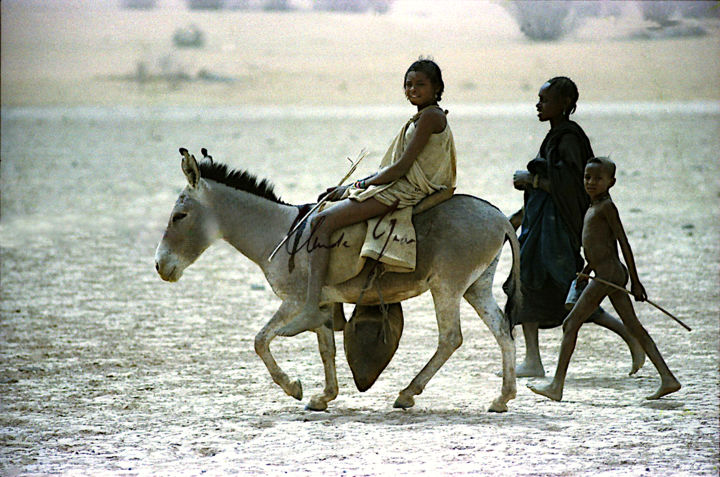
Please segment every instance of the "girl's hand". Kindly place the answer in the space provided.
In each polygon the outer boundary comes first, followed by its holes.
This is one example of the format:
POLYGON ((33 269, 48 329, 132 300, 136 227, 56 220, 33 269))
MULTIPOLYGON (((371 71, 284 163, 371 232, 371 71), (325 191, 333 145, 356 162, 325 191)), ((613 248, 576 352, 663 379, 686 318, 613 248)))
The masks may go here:
POLYGON ((513 184, 516 190, 525 190, 531 188, 532 186, 533 175, 528 171, 519 170, 514 173, 513 178, 513 184))
POLYGON ((647 295, 646 291, 641 283, 637 280, 633 280, 631 284, 631 294, 635 297, 636 301, 642 302, 647 300, 647 295))
POLYGON ((331 187, 327 189, 324 193, 320 194, 317 198, 318 202, 324 199, 331 201, 339 199, 343 194, 348 187, 349 186, 339 186, 337 187, 331 187))

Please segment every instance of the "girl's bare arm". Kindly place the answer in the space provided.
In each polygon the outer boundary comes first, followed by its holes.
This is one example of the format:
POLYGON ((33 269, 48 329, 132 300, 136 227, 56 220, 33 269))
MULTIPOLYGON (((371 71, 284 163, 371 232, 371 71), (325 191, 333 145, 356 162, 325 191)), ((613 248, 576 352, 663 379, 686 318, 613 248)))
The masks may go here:
POLYGON ((439 110, 428 111, 421 115, 416 124, 415 131, 402 156, 397 162, 373 175, 365 181, 367 185, 378 185, 392 182, 404 176, 409 170, 412 165, 426 145, 431 135, 442 131, 446 126, 446 119, 444 113, 439 110))
POLYGON ((644 301, 648 298, 646 292, 640 281, 635 262, 633 253, 619 216, 617 208, 612 201, 608 201, 603 208, 607 222, 618 242, 629 272, 631 284, 631 291, 636 300, 640 301, 644 301))

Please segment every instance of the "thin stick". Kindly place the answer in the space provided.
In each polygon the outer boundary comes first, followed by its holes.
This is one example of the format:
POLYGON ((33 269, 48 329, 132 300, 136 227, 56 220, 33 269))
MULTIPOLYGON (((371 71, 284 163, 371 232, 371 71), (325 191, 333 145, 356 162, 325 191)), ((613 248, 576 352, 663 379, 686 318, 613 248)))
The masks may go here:
MULTIPOLYGON (((269 256, 268 261, 271 261, 279 250, 287 241, 292 235, 303 223, 307 218, 328 200, 329 195, 327 195, 315 205, 310 210, 302 219, 298 221, 278 244, 269 256)), ((347 158, 352 164, 352 166, 346 175, 341 179, 336 187, 340 187, 354 172, 361 161, 367 156, 368 152, 364 149, 362 149, 359 154, 358 158, 354 162, 348 158, 347 158)))
MULTIPOLYGON (((578 273, 577 276, 581 278, 587 278, 595 280, 603 284, 624 292, 632 296, 632 293, 626 289, 615 284, 605 280, 598 277, 592 276, 582 273, 578 273)), ((692 329, 668 311, 652 301, 647 298, 645 301, 673 319, 682 326, 689 331, 692 329)))

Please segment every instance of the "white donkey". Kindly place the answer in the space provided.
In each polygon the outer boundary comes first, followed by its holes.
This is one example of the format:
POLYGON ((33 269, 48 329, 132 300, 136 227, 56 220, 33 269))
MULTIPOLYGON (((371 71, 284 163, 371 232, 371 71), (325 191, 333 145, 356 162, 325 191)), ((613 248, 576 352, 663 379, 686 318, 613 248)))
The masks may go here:
MULTIPOLYGON (((509 315, 516 309, 520 299, 519 272, 519 245, 513 229, 504 214, 485 201, 466 195, 455 195, 450 199, 413 217, 417 241, 416 271, 409 273, 387 273, 382 276, 381 293, 385 303, 400 302, 430 290, 433 297, 439 334, 437 350, 425 366, 406 388, 400 392, 393 406, 406 409, 414 405, 414 396, 421 394, 429 381, 463 341, 460 322, 460 304, 463 297, 472 305, 491 331, 501 348, 503 377, 501 394, 491 404, 489 411, 506 412, 508 401, 516 397, 515 347, 509 322, 500 310, 492 293, 493 279, 504 242, 508 240, 511 244, 513 260, 507 286, 509 315)), ((255 348, 276 383, 290 396, 302 400, 302 387, 299 380, 291 380, 275 361, 268 347, 279 329, 293 318, 305 301, 308 275, 308 253, 304 246, 293 255, 294 267, 289 267, 288 248, 282 249, 272 261, 267 261, 274 248, 286 235, 299 214, 298 207, 284 203, 275 195, 270 184, 242 171, 229 171, 226 165, 213 162, 203 149, 205 159, 199 164, 185 149, 181 149, 182 165, 188 184, 178 198, 155 256, 156 268, 163 280, 174 282, 215 240, 224 239, 260 267, 275 294, 282 300, 281 306, 255 337, 255 348)), ((338 391, 335 363, 335 342, 332 328, 323 326, 315 330, 325 373, 325 389, 309 401, 307 409, 325 411, 328 402, 336 398, 338 391)), ((335 286, 327 286, 324 291, 336 303, 356 303, 369 273, 369 264, 359 276, 335 286)), ((361 296, 363 305, 379 304, 380 297, 374 286, 361 296)), ((310 232, 306 226, 300 240, 307 240, 310 232)), ((331 320, 332 306, 322 310, 331 320)))

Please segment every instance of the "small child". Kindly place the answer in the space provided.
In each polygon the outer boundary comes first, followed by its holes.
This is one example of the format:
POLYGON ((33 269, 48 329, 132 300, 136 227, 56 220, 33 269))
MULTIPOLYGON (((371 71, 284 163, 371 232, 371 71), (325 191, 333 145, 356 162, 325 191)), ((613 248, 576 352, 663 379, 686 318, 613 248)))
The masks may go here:
MULTIPOLYGON (((591 204, 585 215, 582 234, 582 244, 587 262, 583 275, 593 270, 598 277, 621 286, 627 283, 629 273, 632 294, 637 301, 646 301, 646 292, 639 279, 631 249, 616 207, 609 194, 609 190, 615 183, 615 165, 609 158, 597 157, 589 160, 584 171, 584 187, 590 198, 591 204), (616 243, 619 243, 627 268, 619 261, 616 243)), ((631 301, 626 293, 592 280, 586 287, 563 324, 564 332, 556 372, 552 382, 544 386, 528 386, 532 391, 557 401, 561 401, 567 369, 575 346, 579 329, 607 295, 627 328, 636 338, 660 374, 661 384, 657 391, 646 399, 657 399, 680 389, 681 385, 669 369, 653 341, 636 316, 631 301)))

